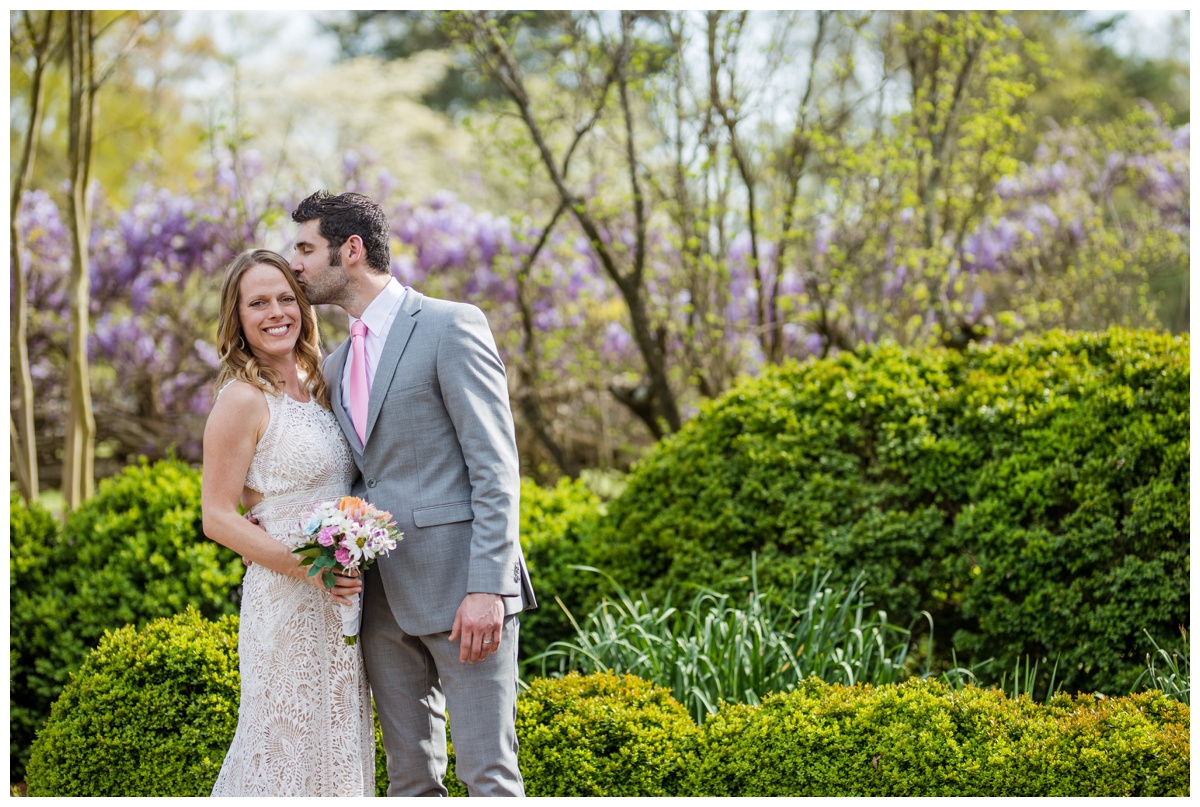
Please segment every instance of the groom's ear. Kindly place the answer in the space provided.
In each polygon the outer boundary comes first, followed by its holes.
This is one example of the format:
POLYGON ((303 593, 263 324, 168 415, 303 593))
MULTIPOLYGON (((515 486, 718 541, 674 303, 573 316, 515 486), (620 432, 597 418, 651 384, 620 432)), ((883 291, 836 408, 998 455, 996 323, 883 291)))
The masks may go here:
POLYGON ((344 261, 351 264, 361 262, 365 262, 366 256, 365 248, 362 241, 361 237, 357 235, 352 235, 347 238, 342 247, 345 252, 344 261))

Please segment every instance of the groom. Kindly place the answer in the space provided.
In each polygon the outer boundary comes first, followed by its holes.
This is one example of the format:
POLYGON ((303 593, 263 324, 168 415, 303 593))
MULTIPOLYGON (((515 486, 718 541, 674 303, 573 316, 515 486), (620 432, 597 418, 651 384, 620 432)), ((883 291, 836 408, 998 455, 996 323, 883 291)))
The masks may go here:
POLYGON ((290 266, 312 304, 337 304, 350 315, 351 336, 323 362, 333 410, 351 446, 361 475, 352 492, 391 513, 405 538, 365 574, 361 647, 382 728, 391 796, 446 796, 445 713, 451 714, 457 776, 474 796, 524 795, 514 726, 517 688, 518 612, 536 605, 518 538, 519 470, 505 371, 484 315, 474 306, 426 297, 390 276, 389 226, 382 208, 361 194, 317 192, 299 204, 291 218, 299 225, 290 266))

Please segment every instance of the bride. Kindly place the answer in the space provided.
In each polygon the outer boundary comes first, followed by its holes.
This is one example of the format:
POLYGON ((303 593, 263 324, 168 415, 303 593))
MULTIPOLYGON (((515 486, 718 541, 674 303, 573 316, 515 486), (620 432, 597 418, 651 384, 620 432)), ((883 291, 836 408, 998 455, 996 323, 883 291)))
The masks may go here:
POLYGON ((300 565, 288 542, 301 517, 319 503, 348 494, 357 469, 329 405, 329 395, 320 370, 316 316, 281 255, 262 249, 243 252, 226 269, 220 302, 218 395, 206 424, 203 447, 202 506, 204 534, 250 561, 243 581, 239 638, 241 690, 237 730, 213 789, 213 796, 369 796, 374 794, 374 735, 370 699, 360 647, 343 643, 340 607, 362 588, 357 577, 340 577, 330 592, 300 565), (256 527, 239 514, 239 501, 260 523, 256 527))

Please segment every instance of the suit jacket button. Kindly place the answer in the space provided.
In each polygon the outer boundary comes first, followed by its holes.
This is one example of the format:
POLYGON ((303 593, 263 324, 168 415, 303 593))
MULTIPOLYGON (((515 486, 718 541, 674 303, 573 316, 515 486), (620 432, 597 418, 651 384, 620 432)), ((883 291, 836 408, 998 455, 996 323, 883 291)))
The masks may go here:
POLYGON ((373 478, 371 478, 367 480, 367 487, 372 488, 376 487, 377 481, 373 478))

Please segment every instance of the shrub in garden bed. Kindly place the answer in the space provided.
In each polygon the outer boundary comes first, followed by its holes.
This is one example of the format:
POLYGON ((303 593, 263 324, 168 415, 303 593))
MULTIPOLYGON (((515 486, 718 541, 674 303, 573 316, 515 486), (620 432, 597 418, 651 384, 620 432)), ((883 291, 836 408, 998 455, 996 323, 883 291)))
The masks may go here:
POLYGON ((200 508, 200 475, 182 462, 171 460, 150 464, 144 461, 101 483, 94 497, 71 513, 62 529, 39 508, 13 501, 10 523, 10 647, 11 774, 19 778, 35 733, 50 711, 50 706, 105 631, 177 614, 190 604, 209 617, 238 612, 237 590, 244 570, 240 558, 202 535, 200 508))
MULTIPOLYGON (((938 682, 915 680, 902 685, 845 687, 808 679, 787 695, 768 695, 759 706, 724 705, 699 728, 669 691, 633 676, 571 674, 559 679, 536 679, 518 696, 516 724, 528 796, 841 795, 1187 795, 1190 710, 1156 692, 1111 699, 1056 696, 1045 706, 970 687, 958 692, 938 682)), ((27 774, 30 796, 203 796, 209 793, 235 729, 238 703, 236 616, 210 622, 190 608, 174 618, 155 620, 138 632, 129 626, 106 636, 64 690, 35 743, 27 774)), ((387 793, 384 756, 376 722, 376 795, 387 793)), ((452 795, 466 795, 455 778, 452 746, 446 784, 452 795)))
POLYGON ((705 723, 703 745, 688 787, 692 796, 1186 796, 1189 792, 1189 708, 1156 692, 1109 699, 1056 695, 1044 707, 1025 697, 1010 699, 998 691, 969 687, 957 692, 937 682, 922 679, 885 687, 830 685, 811 678, 792 693, 768 696, 759 706, 727 705, 705 723))
POLYGON ((517 732, 520 745, 520 764, 528 796, 665 796, 678 794, 688 771, 696 765, 696 750, 700 732, 684 707, 672 698, 669 690, 630 675, 619 676, 603 673, 583 676, 573 673, 559 679, 534 679, 517 700, 517 732))
MULTIPOLYGON (((911 351, 884 345, 770 370, 714 401, 636 466, 589 541, 586 561, 613 575, 622 586, 659 602, 668 590, 690 584, 715 585, 744 573, 745 557, 757 552, 760 582, 782 585, 817 566, 837 570, 846 583, 862 571, 870 581, 869 597, 902 625, 922 610, 931 614, 941 652, 957 647, 960 662, 995 658, 998 670, 1032 658, 1065 687, 1124 694, 1141 673, 1153 639, 1168 643, 1189 620, 1189 338, 1115 329, 1099 334, 1052 333, 1014 345, 911 351)), ((600 597, 567 605, 588 613, 600 597)))
POLYGON ((211 623, 191 608, 174 618, 153 621, 140 632, 129 626, 109 634, 89 656, 54 704, 49 721, 36 738, 26 773, 29 796, 208 796, 237 725, 238 691, 237 618, 229 615, 211 623))

